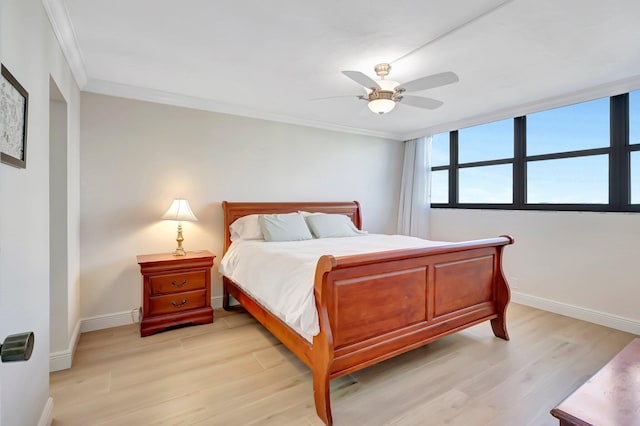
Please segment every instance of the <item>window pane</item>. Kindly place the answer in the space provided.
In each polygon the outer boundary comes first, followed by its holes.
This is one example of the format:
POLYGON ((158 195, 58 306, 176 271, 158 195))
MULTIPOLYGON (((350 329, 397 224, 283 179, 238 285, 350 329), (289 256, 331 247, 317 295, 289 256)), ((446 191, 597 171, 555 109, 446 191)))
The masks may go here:
POLYGON ((526 121, 527 133, 527 156, 596 148, 608 147, 610 143, 609 126, 609 98, 603 98, 595 100, 527 115, 526 121))
POLYGON ((449 143, 449 132, 432 135, 431 165, 432 167, 444 165, 449 165, 450 163, 449 152, 450 154, 449 143))
POLYGON ((631 196, 630 200, 631 204, 640 204, 640 151, 636 151, 631 153, 631 180, 630 184, 631 190, 631 196))
POLYGON ((448 170, 440 170, 438 171, 433 171, 431 174, 431 203, 449 203, 448 173, 449 174, 448 170))
POLYGON ((511 164, 463 168, 459 169, 459 203, 474 203, 491 204, 502 203, 511 204, 513 201, 512 190, 513 168, 511 164))
POLYGON ((608 204, 609 200, 608 190, 609 184, 609 162, 608 155, 591 156, 567 158, 550 160, 527 162, 527 203, 532 204, 546 203, 551 204, 608 204))
POLYGON ((514 137, 513 133, 514 123, 513 119, 501 120, 503 121, 494 122, 458 130, 459 163, 463 163, 510 158, 514 157, 514 137))
POLYGON ((629 127, 630 135, 629 144, 640 144, 640 91, 629 92, 629 127))

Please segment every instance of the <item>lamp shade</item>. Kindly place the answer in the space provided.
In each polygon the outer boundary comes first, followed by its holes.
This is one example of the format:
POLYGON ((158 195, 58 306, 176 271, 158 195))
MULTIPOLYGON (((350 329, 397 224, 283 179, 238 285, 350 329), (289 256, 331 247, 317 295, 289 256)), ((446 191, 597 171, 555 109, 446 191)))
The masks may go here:
POLYGON ((187 200, 183 199, 175 199, 172 203, 169 208, 166 212, 162 217, 162 219, 170 220, 183 221, 196 221, 198 220, 192 211, 187 200))

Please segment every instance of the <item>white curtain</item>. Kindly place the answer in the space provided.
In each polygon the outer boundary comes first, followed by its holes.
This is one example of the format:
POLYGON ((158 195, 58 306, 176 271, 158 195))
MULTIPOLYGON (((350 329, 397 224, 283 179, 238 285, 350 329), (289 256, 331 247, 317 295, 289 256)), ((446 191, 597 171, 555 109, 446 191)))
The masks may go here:
POLYGON ((430 186, 429 182, 430 176, 431 136, 404 141, 404 161, 398 217, 398 226, 397 230, 399 234, 428 238, 428 228, 430 201, 430 186))

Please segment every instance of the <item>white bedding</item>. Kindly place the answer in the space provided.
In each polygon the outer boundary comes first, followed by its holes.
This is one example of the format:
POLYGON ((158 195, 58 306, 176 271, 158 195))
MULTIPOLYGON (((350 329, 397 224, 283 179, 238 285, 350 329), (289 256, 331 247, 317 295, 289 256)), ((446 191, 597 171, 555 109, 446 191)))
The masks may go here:
POLYGON ((266 308, 311 342, 313 336, 319 333, 318 315, 316 310, 313 289, 315 271, 319 258, 323 255, 330 254, 337 257, 342 256, 400 249, 428 247, 450 244, 446 242, 425 240, 412 237, 396 235, 369 234, 363 236, 343 238, 325 238, 302 241, 268 242, 261 240, 240 240, 232 243, 221 262, 219 271, 232 280, 266 308))

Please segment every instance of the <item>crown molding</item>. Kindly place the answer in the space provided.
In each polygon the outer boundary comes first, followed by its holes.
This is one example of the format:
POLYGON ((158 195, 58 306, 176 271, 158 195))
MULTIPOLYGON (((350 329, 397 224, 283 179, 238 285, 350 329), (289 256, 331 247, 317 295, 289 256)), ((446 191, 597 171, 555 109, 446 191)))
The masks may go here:
POLYGON ((586 89, 574 92, 570 92, 560 95, 494 111, 484 114, 438 125, 401 135, 403 141, 427 135, 432 135, 472 126, 530 114, 537 112, 588 101, 604 97, 608 97, 640 89, 640 75, 636 75, 631 77, 599 85, 586 89))
POLYGON ((42 3, 63 53, 75 78, 76 82, 81 89, 86 85, 88 79, 85 65, 73 26, 70 19, 64 0, 42 0, 42 3))
POLYGON ((289 124, 347 133, 397 140, 401 140, 398 134, 394 133, 374 131, 312 120, 307 120, 289 116, 254 110, 237 105, 219 102, 214 100, 135 86, 95 79, 89 79, 86 85, 82 90, 86 92, 126 98, 175 106, 234 115, 289 124))

